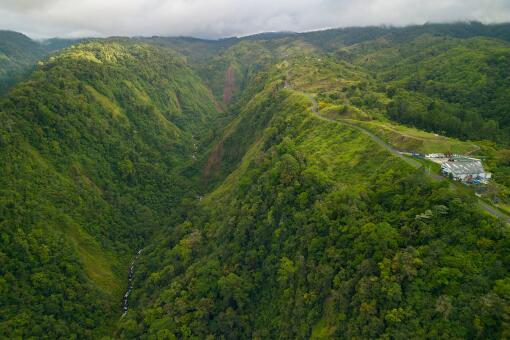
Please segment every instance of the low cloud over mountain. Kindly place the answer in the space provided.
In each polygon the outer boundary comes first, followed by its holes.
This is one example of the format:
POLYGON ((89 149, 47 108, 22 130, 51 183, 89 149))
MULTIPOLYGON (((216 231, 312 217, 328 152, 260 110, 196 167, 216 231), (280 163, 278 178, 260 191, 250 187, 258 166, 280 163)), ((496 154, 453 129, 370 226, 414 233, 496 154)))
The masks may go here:
POLYGON ((506 21, 510 20, 510 2, 503 0, 370 0, 363 1, 345 0, 262 0, 253 1, 225 0, 108 0, 3 0, 0 4, 1 28, 21 31, 34 37, 45 37, 60 36, 65 37, 127 35, 188 35, 213 38, 248 34, 266 31, 290 30, 303 31, 331 27, 386 24, 393 25, 419 24, 427 22, 474 20, 490 23, 506 21))

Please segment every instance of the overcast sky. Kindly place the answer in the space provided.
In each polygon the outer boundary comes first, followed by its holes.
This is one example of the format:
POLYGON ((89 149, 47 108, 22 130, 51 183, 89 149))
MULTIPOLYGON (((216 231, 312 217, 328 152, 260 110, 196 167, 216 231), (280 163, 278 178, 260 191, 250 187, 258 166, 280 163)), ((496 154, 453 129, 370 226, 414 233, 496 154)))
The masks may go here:
POLYGON ((158 35, 174 36, 183 35, 212 38, 243 35, 271 31, 305 31, 335 27, 377 25, 383 24, 396 25, 421 24, 428 22, 447 22, 463 20, 475 20, 487 23, 505 22, 510 21, 510 0, 0 0, 0 29, 8 29, 22 32, 34 38, 59 37, 158 35))

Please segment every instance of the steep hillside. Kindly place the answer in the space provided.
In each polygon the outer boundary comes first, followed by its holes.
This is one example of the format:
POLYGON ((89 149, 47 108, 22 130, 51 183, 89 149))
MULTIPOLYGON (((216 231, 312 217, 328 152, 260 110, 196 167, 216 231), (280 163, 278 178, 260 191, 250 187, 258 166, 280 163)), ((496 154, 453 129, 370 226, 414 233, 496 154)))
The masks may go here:
POLYGON ((263 71, 267 71, 272 64, 286 58, 313 54, 320 51, 310 43, 285 35, 272 34, 268 35, 258 35, 242 38, 232 38, 217 40, 205 40, 190 38, 169 38, 155 37, 140 40, 162 47, 168 48, 184 56, 191 66, 195 69, 212 91, 220 103, 226 108, 230 102, 235 102, 234 97, 239 94, 250 84, 251 78, 263 71))
POLYGON ((272 54, 264 45, 256 42, 243 41, 223 51, 204 64, 196 64, 199 73, 212 90, 215 95, 227 105, 231 102, 233 98, 238 92, 246 87, 251 77, 268 67, 272 62, 272 54))
POLYGON ((175 337, 180 338, 399 338, 444 337, 465 338, 475 334, 483 338, 505 337, 509 331, 503 310, 508 303, 508 259, 506 252, 510 244, 503 224, 476 211, 471 198, 450 192, 446 183, 432 183, 357 131, 343 125, 320 120, 310 113, 308 96, 292 90, 268 91, 254 101, 234 131, 244 124, 251 126, 249 117, 269 114, 269 123, 262 136, 252 143, 241 164, 220 187, 188 210, 187 218, 162 237, 161 241, 148 247, 140 263, 135 292, 136 305, 121 325, 122 335, 127 338, 175 337), (272 98, 265 112, 259 109, 268 98, 272 98))
MULTIPOLYGON (((371 121, 375 131, 382 131, 375 126, 393 126, 391 134, 386 133, 382 135, 403 151, 420 151, 424 138, 409 138, 405 131, 411 131, 405 127, 399 128, 396 122, 427 131, 437 141, 427 146, 427 152, 445 152, 456 150, 473 153, 485 159, 489 170, 494 173, 494 181, 488 191, 495 203, 502 201, 510 203, 510 182, 507 158, 510 134, 507 109, 509 88, 506 61, 509 55, 509 44, 503 41, 481 37, 465 39, 427 34, 423 34, 400 43, 391 34, 379 39, 345 47, 331 54, 316 52, 310 55, 306 49, 303 54, 284 57, 282 64, 287 69, 286 80, 288 86, 316 94, 322 112, 330 117, 341 119, 351 119, 362 122, 371 121), (460 143, 448 137, 461 138, 460 143)), ((403 35, 406 30, 398 29, 403 35)))
POLYGON ((120 303, 127 276, 127 261, 146 241, 151 233, 169 224, 174 206, 187 196, 193 197, 194 188, 179 172, 192 160, 193 144, 204 140, 217 114, 212 97, 196 75, 184 63, 181 58, 150 46, 118 41, 105 41, 85 44, 70 48, 42 63, 28 81, 16 86, 0 103, 0 158, 3 165, 0 169, 0 222, 2 226, 0 242, 0 334, 7 337, 46 336, 52 338, 77 336, 91 338, 107 333, 120 315, 120 303))
MULTIPOLYGON (((387 97, 380 102, 385 107, 384 114, 391 119, 423 129, 471 140, 487 139, 508 145, 510 136, 507 111, 508 103, 508 62, 510 35, 510 24, 486 25, 473 22, 453 24, 430 24, 421 26, 397 27, 360 27, 336 29, 298 34, 294 33, 265 34, 213 41, 179 38, 152 38, 147 41, 175 49, 184 54, 212 90, 218 101, 227 104, 248 84, 251 77, 276 62, 307 56, 311 58, 334 59, 334 63, 346 62, 354 65, 375 79, 365 79, 364 83, 374 88, 365 100, 373 100, 373 95, 387 97)), ((322 66, 318 65, 317 71, 322 72, 322 66)), ((329 86, 336 85, 329 79, 329 86)))
MULTIPOLYGON (((181 218, 155 243, 147 247, 139 263, 133 298, 134 307, 120 325, 120 336, 127 338, 175 337, 180 338, 499 338, 508 337, 509 267, 507 251, 510 246, 506 225, 480 212, 472 195, 452 190, 447 182, 432 182, 359 132, 346 125, 321 120, 310 113, 310 100, 301 91, 315 94, 322 112, 330 117, 370 123, 376 129, 385 125, 393 128, 395 93, 406 92, 413 101, 424 96, 433 101, 438 94, 406 86, 421 74, 415 64, 423 63, 424 75, 438 74, 436 86, 450 83, 455 94, 481 113, 488 102, 469 97, 476 78, 499 74, 498 68, 484 59, 505 51, 506 42, 481 38, 472 39, 466 24, 464 28, 433 26, 433 30, 457 32, 449 38, 422 35, 428 28, 358 30, 389 37, 360 44, 360 40, 337 37, 343 43, 325 46, 319 38, 333 33, 286 34, 247 40, 272 54, 274 66, 248 78, 247 86, 241 89, 230 108, 236 115, 205 159, 203 176, 218 186, 213 192, 181 208, 181 218), (399 63, 401 76, 390 77, 392 65, 399 63), (465 83, 458 84, 449 78, 465 74, 465 83), (444 53, 440 60, 447 65, 435 63, 429 58, 444 53), (290 46, 308 46, 296 54, 290 46), (316 41, 305 38, 314 34, 316 41)), ((457 148, 489 153, 488 144, 497 149, 487 162, 500 162, 495 178, 505 184, 504 145, 479 141, 481 146, 428 133, 442 143, 426 144, 432 148, 457 148)), ((465 125, 460 130, 463 138, 492 139, 504 143, 504 132, 488 127, 495 135, 475 135, 465 125)), ((477 89, 484 92, 491 81, 485 81, 477 89)), ((495 85, 503 93, 507 86, 504 81, 495 85)), ((454 105, 454 101, 443 100, 444 105, 454 105)), ((460 112, 447 111, 452 117, 460 112)))
POLYGON ((493 179, 488 186, 475 188, 503 209, 510 209, 509 97, 510 25, 467 24, 350 28, 304 33, 274 33, 213 41, 190 38, 137 38, 91 39, 46 57, 48 51, 65 47, 68 42, 59 39, 38 43, 14 33, 0 34, 0 81, 9 68, 9 90, 0 99, 0 309, 0 338, 255 339, 346 338, 420 339, 424 338, 493 339, 510 338, 510 242, 507 224, 482 211, 472 188, 427 175, 382 140, 403 151, 468 153, 482 158, 493 179), (129 283, 134 285, 128 296, 129 310, 122 316, 122 300, 129 283))
POLYGON ((23 78, 35 65, 36 61, 42 58, 46 55, 50 53, 66 47, 78 40, 51 39, 44 42, 37 42, 20 33, 9 31, 0 31, 0 94, 4 93, 10 86, 23 78))
POLYGON ((22 34, 8 31, 0 31, 0 93, 3 93, 11 84, 15 82, 17 78, 40 58, 44 55, 44 50, 40 45, 22 34))

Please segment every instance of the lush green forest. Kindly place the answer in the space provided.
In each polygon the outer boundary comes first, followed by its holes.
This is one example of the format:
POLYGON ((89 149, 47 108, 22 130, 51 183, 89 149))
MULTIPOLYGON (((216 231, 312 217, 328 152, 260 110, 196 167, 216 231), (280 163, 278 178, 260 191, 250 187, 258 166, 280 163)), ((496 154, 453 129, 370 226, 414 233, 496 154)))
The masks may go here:
POLYGON ((387 86, 387 92, 393 101, 388 105, 388 116, 398 121, 432 131, 468 139, 489 139, 508 144, 510 140, 509 118, 506 110, 510 102, 506 90, 510 84, 509 64, 510 60, 510 51, 508 43, 486 38, 473 38, 461 40, 443 36, 423 35, 409 43, 393 46, 383 43, 371 51, 371 46, 358 46, 346 50, 355 54, 359 51, 364 51, 356 57, 355 62, 369 69, 387 86))
POLYGON ((170 224, 173 206, 194 192, 193 185, 178 173, 191 161, 192 142, 199 143, 210 137, 208 130, 215 124, 209 124, 218 114, 211 96, 198 77, 183 63, 182 59, 146 45, 110 41, 90 43, 71 48, 41 63, 28 81, 19 85, 0 101, 2 125, 0 129, 1 160, 1 257, 0 275, 1 291, 0 334, 9 337, 94 337, 110 328, 120 309, 120 298, 123 293, 127 262, 132 254, 145 243, 151 233, 163 224, 170 224))
POLYGON ((10 86, 26 77, 33 68, 36 62, 45 56, 51 53, 61 49, 75 42, 80 42, 76 39, 72 40, 68 39, 50 39, 40 42, 35 41, 20 33, 9 31, 4 31, 0 30, 0 94, 4 93, 10 86))
POLYGON ((359 124, 402 151, 446 152, 458 149, 480 157, 494 177, 481 198, 503 209, 510 207, 510 25, 460 24, 351 28, 304 33, 275 33, 219 40, 165 37, 35 41, 15 32, 0 33, 0 195, 0 338, 255 339, 407 338, 501 339, 510 337, 510 242, 508 224, 481 210, 473 190, 430 178, 383 148, 351 124, 359 124), (131 265, 135 273, 126 316, 121 313, 131 265), (315 97, 321 114, 332 121, 316 116, 310 97, 315 97))
POLYGON ((505 225, 476 212, 473 199, 450 191, 446 183, 431 183, 423 174, 416 174, 354 130, 314 119, 309 111, 309 100, 301 94, 286 89, 275 96, 267 89, 267 97, 255 97, 249 117, 267 105, 272 118, 263 135, 246 154, 239 168, 177 225, 169 235, 149 247, 139 267, 141 279, 137 283, 135 295, 138 305, 121 324, 121 334, 126 337, 198 338, 420 338, 428 336, 435 338, 499 338, 508 336, 509 329, 504 312, 508 305, 508 249, 510 245, 505 225))

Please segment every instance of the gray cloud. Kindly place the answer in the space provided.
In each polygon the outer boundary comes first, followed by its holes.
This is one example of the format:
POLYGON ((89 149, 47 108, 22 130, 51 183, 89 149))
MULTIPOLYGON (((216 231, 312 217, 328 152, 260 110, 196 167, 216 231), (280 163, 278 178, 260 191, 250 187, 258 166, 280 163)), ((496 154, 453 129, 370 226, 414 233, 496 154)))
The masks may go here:
POLYGON ((358 26, 386 24, 401 25, 463 20, 477 20, 487 23, 510 21, 510 1, 506 0, 0 0, 0 28, 16 30, 37 38, 58 36, 63 37, 124 35, 187 35, 205 37, 222 37, 236 35, 243 35, 266 31, 279 31, 283 30, 304 31, 332 27, 358 26))
POLYGON ((0 8, 7 9, 15 11, 24 12, 38 10, 45 9, 58 2, 58 0, 42 0, 38 1, 30 0, 2 0, 1 5, 0 3, 0 8))

